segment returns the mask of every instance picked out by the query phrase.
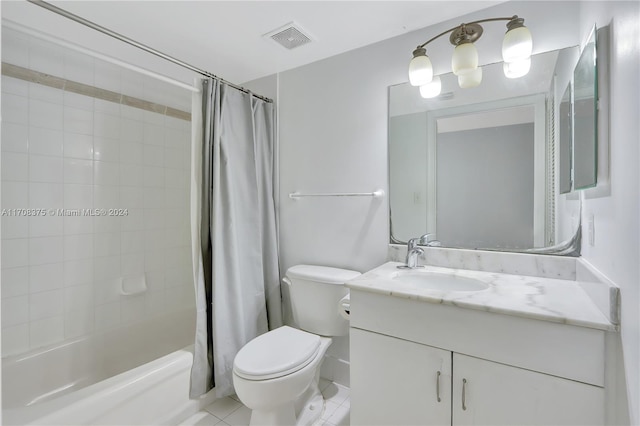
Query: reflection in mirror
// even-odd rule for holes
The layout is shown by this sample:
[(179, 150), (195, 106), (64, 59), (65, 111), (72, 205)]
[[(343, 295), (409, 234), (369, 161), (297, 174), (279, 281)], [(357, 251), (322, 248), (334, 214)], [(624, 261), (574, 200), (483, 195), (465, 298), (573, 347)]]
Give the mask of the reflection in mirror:
[(571, 192), (572, 188), (572, 176), (573, 172), (572, 168), (573, 144), (573, 120), (571, 95), (571, 84), (569, 83), (562, 97), (559, 107), (559, 190), (560, 194), (565, 194)]
[(594, 28), (588, 41), (583, 50), (574, 72), (574, 183), (575, 189), (583, 189), (592, 187), (596, 185), (597, 171), (597, 85), (596, 58), (596, 29)]
[[(453, 246), (469, 248), (483, 247), (494, 248), (527, 248), (543, 245), (544, 235), (534, 222), (534, 212), (542, 213), (535, 222), (544, 224), (544, 193), (535, 201), (534, 162), (535, 140), (535, 111), (534, 104), (503, 108), (463, 115), (454, 114), (436, 120), (436, 209), (437, 237)], [(544, 173), (537, 184), (544, 186)], [(540, 146), (544, 151), (544, 137)], [(534, 245), (534, 236), (540, 240)], [(537, 201), (542, 206), (534, 206)]]
[[(446, 247), (525, 251), (535, 249), (541, 252), (556, 246), (576, 233), (580, 216), (565, 217), (558, 200), (557, 164), (559, 160), (556, 145), (559, 132), (555, 125), (562, 95), (572, 75), (578, 56), (578, 47), (533, 55), (530, 73), (519, 79), (505, 79), (502, 62), (483, 66), (483, 84), (473, 89), (459, 89), (456, 76), (452, 74), (441, 75), (442, 92), (437, 98), (423, 99), (415, 88), (406, 83), (390, 87), (389, 110), (389, 174), (391, 225), (391, 242), (402, 243), (422, 234), (431, 233)], [(567, 224), (571, 224), (572, 232), (567, 233)]]

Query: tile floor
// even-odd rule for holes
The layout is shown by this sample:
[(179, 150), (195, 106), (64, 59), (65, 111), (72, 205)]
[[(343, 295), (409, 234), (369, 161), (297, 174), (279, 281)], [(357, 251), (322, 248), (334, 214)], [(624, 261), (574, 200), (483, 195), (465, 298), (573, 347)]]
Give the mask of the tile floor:
[[(250, 418), (250, 410), (241, 403), (235, 395), (217, 400), (203, 410), (190, 417), (180, 424), (180, 426), (212, 426), (216, 425), (223, 426), (248, 426)], [(320, 382), (320, 388), (326, 401), (325, 408), (320, 420), (316, 424), (319, 426), (349, 426), (350, 400), (350, 392), (349, 388), (321, 379)]]

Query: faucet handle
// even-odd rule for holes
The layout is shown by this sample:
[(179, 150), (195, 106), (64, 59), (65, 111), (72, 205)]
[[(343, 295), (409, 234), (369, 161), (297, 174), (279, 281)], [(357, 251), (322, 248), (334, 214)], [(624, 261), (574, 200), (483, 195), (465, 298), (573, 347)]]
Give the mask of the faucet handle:
[(427, 233), (423, 235), (418, 239), (420, 245), (429, 245), (429, 239), (430, 237), (436, 235), (433, 233)]
[[(396, 267), (399, 269), (413, 269), (424, 268), (424, 266), (420, 266), (417, 264), (418, 260), (418, 256), (422, 255), (425, 251), (419, 247), (414, 247), (409, 249), (408, 249), (406, 257), (405, 265), (400, 265)], [(410, 242), (413, 240), (418, 240), (413, 238)]]
[(434, 239), (430, 240), (429, 238), (436, 235), (433, 233), (426, 233), (419, 238), (419, 244), (422, 245), (429, 247), (441, 247), (442, 243), (438, 240)]

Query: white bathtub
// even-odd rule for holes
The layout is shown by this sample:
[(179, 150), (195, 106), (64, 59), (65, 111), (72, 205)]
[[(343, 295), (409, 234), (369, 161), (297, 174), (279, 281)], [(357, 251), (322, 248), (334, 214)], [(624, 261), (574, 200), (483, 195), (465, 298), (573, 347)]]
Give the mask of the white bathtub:
[(116, 330), (86, 339), (80, 339), (21, 356), (3, 359), (3, 375), (3, 425), (152, 425), (175, 424), (213, 401), (213, 394), (194, 400), (189, 399), (190, 370), (193, 359), (192, 349), (194, 313), (190, 311), (156, 319), (151, 323), (141, 323), (123, 330)]

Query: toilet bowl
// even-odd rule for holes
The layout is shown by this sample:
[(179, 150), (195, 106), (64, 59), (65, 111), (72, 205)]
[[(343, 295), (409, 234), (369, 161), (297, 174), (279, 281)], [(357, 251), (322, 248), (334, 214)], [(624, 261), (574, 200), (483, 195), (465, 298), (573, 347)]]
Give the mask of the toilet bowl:
[[(234, 363), (233, 379), (236, 392), (241, 401), (252, 410), (251, 425), (283, 425), (310, 424), (323, 409), (323, 402), (318, 386), (319, 367), (325, 353), (331, 342), (331, 338), (325, 338), (286, 326), (282, 326), (249, 342), (238, 355)], [(297, 423), (303, 417), (308, 418), (308, 422)], [(269, 361), (274, 362), (277, 367), (268, 366)], [(296, 405), (298, 399), (304, 399), (304, 403)], [(261, 354), (268, 354), (264, 359)]]
[(360, 275), (358, 272), (321, 266), (299, 265), (289, 269), (283, 281), (289, 286), (294, 320), (301, 329), (285, 326), (276, 329), (257, 337), (248, 343), (239, 351), (234, 360), (233, 381), (237, 396), (252, 411), (250, 425), (290, 425), (303, 426), (310, 425), (320, 417), (324, 408), (324, 400), (318, 387), (320, 367), (325, 354), (332, 341), (329, 336), (345, 335), (348, 331), (348, 321), (338, 313), (339, 302), (349, 291), (343, 286), (346, 281)]

